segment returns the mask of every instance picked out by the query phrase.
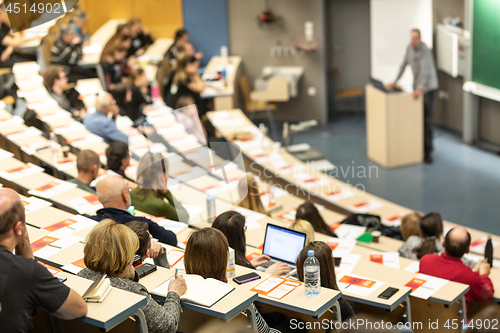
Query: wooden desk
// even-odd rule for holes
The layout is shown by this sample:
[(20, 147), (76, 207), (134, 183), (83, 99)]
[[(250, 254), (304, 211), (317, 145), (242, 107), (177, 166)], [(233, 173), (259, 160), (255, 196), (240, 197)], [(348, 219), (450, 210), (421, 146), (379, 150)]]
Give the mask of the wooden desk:
[(228, 62), (226, 65), (223, 58), (219, 56), (213, 56), (210, 60), (205, 69), (204, 73), (215, 74), (225, 66), (226, 68), (226, 77), (227, 86), (221, 91), (217, 91), (212, 95), (202, 94), (202, 97), (209, 98), (214, 97), (214, 110), (229, 110), (240, 106), (241, 102), (239, 99), (239, 93), (236, 93), (239, 86), (240, 66), (242, 59), (240, 56), (232, 56), (228, 57)]
[[(79, 319), (81, 321), (98, 327), (106, 331), (111, 329), (129, 317), (134, 316), (138, 317), (144, 332), (146, 332), (147, 328), (144, 315), (139, 309), (147, 304), (147, 300), (145, 296), (129, 292), (116, 288), (112, 288), (108, 295), (102, 303), (87, 303), (88, 308), (88, 312), (87, 316)], [(89, 280), (64, 272), (59, 272), (58, 276), (67, 277), (66, 285), (77, 292), (81, 296), (94, 281)]]
[(72, 217), (74, 214), (49, 206), (49, 207), (42, 208), (38, 210), (31, 213), (26, 214), (26, 222), (34, 227), (43, 229), (44, 228)]
[[(316, 297), (309, 297), (305, 295), (304, 285), (302, 284), (280, 300), (266, 296), (260, 295), (258, 297), (259, 302), (261, 302), (285, 309), (319, 318), (321, 316), (336, 303), (341, 296), (340, 292), (332, 289), (322, 288), (320, 294)], [(248, 283), (240, 285), (230, 279), (229, 284), (240, 290), (249, 290), (262, 281), (272, 275), (267, 273), (258, 271), (258, 273), (261, 277), (261, 279)], [(247, 274), (256, 271), (252, 269), (237, 265), (236, 266), (236, 276)]]
[(165, 54), (173, 43), (174, 41), (173, 39), (169, 38), (157, 38), (152, 45), (149, 46), (145, 52), (144, 55), (151, 58), (150, 60), (156, 59), (158, 58), (163, 59), (163, 58)]
[[(181, 301), (183, 308), (195, 311), (201, 313), (227, 321), (231, 320), (244, 310), (251, 306), (252, 303), (257, 300), (257, 293), (245, 290), (235, 289), (216, 303), (210, 308), (197, 305), (189, 302)], [(171, 278), (175, 274), (174, 270), (166, 269), (162, 267), (158, 267), (158, 270), (141, 279), (140, 278), (140, 283), (148, 289), (154, 298), (160, 301), (165, 301), (165, 295), (154, 294), (153, 290), (164, 282)]]

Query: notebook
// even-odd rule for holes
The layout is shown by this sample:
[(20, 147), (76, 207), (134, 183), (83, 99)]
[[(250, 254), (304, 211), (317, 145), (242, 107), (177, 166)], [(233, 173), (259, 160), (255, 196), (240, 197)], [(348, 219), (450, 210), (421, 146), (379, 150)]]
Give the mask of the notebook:
[[(183, 276), (187, 285), (187, 290), (185, 294), (181, 296), (181, 300), (188, 301), (202, 306), (211, 307), (221, 299), (235, 289), (233, 286), (215, 279), (210, 278), (206, 279), (196, 274), (184, 274)], [(157, 295), (166, 296), (168, 292), (168, 288), (170, 281), (174, 278), (171, 278), (153, 290), (152, 293)]]
[(272, 259), (264, 265), (257, 267), (258, 270), (264, 270), (268, 267), (277, 262), (285, 262), (290, 268), (292, 270), (284, 275), (293, 275), (296, 268), (295, 264), (298, 256), (305, 245), (306, 239), (306, 234), (302, 232), (271, 224), (267, 224), (265, 237), (263, 247), (263, 254), (268, 255)]
[(112, 288), (110, 284), (110, 279), (108, 279), (105, 273), (101, 278), (95, 281), (92, 284), (83, 295), (82, 298), (87, 302), (95, 303), (99, 303), (103, 301), (107, 295), (108, 295)]

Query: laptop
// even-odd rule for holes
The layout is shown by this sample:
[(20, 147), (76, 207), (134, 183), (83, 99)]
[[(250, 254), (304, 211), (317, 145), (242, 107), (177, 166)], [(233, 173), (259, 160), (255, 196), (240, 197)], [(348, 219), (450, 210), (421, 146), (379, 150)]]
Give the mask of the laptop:
[(306, 240), (306, 234), (302, 232), (271, 224), (267, 224), (263, 248), (263, 254), (267, 255), (272, 259), (264, 265), (257, 267), (258, 270), (263, 271), (274, 263), (281, 262), (285, 263), (290, 267), (291, 271), (282, 275), (293, 275), (296, 271), (296, 261), (302, 249), (304, 248)]
[(397, 88), (394, 88), (390, 90), (387, 90), (384, 84), (380, 81), (371, 77), (370, 79), (370, 83), (376, 88), (383, 91), (384, 92), (388, 93), (401, 92), (401, 89)]

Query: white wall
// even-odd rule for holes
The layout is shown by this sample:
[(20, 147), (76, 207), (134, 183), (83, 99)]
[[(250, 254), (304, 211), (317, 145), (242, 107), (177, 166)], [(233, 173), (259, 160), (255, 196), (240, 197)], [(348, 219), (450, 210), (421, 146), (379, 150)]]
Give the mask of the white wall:
[[(433, 15), (432, 0), (371, 0), (370, 10), (371, 32), (371, 76), (386, 83), (392, 82), (395, 79), (404, 56), (406, 48), (410, 41), (410, 33), (411, 29), (416, 28), (421, 29), (422, 41), (432, 49), (433, 33)], [(404, 89), (410, 91), (412, 90), (413, 77), (411, 70), (408, 66), (403, 76), (399, 82)]]

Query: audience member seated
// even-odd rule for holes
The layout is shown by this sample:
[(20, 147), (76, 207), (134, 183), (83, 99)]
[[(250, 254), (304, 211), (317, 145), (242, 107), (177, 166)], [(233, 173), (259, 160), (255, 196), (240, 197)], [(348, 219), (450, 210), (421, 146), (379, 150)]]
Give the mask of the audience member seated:
[(305, 244), (308, 244), (315, 241), (315, 231), (312, 225), (308, 222), (304, 220), (298, 219), (300, 220), (297, 220), (291, 224), (289, 226), (290, 229), (305, 233), (306, 235), (306, 240)]
[(87, 316), (87, 306), (84, 300), (79, 295), (57, 279), (44, 267), (36, 262), (32, 250), (26, 223), (25, 209), (18, 194), (13, 189), (0, 189), (0, 265), (1, 269), (0, 298), (1, 303), (0, 320), (2, 332), (29, 332), (33, 330), (32, 324), (37, 308), (40, 307), (55, 317), (67, 320)]
[(69, 182), (76, 184), (79, 188), (88, 192), (95, 193), (95, 189), (89, 185), (97, 178), (101, 165), (99, 156), (94, 151), (90, 150), (82, 150), (77, 156), (77, 168), (78, 174), (77, 178), (68, 179), (68, 183)]
[[(318, 259), (320, 266), (320, 282), (322, 287), (337, 290), (339, 290), (336, 279), (335, 266), (331, 247), (326, 244), (326, 243), (318, 241), (314, 241), (305, 246), (300, 253), (297, 259), (297, 271), (298, 279), (302, 282), (304, 282), (304, 263), (308, 256), (308, 250), (314, 250), (314, 256)], [(341, 297), (339, 300), (339, 304), (341, 309), (342, 322), (354, 316), (353, 310), (345, 298)]]
[(400, 256), (416, 260), (418, 260), (427, 254), (440, 253), (444, 250), (441, 244), (441, 238), (443, 234), (443, 225), (441, 216), (437, 213), (428, 213), (420, 220), (421, 237), (412, 235), (404, 243), (399, 250)]
[(174, 41), (174, 42), (167, 51), (165, 55), (168, 59), (170, 64), (173, 68), (177, 66), (177, 59), (179, 55), (179, 47), (183, 45), (189, 41), (189, 34), (187, 30), (183, 29), (179, 29), (175, 32)]
[(110, 143), (116, 141), (128, 142), (128, 138), (126, 134), (122, 133), (116, 126), (115, 119), (120, 110), (112, 96), (112, 95), (106, 92), (101, 92), (96, 99), (96, 112), (87, 114), (83, 122), (87, 130), (103, 138), (106, 143)]
[(104, 75), (106, 90), (111, 91), (114, 89), (117, 84), (121, 83), (124, 77), (130, 73), (130, 69), (128, 66), (126, 57), (127, 55), (127, 50), (121, 44), (115, 43), (116, 44), (109, 47), (109, 48), (103, 56), (102, 67)]
[(130, 228), (116, 223), (110, 219), (104, 219), (89, 232), (86, 240), (84, 250), (84, 261), (86, 268), (79, 272), (78, 276), (96, 281), (105, 273), (110, 278), (111, 286), (147, 297), (147, 303), (140, 308), (145, 315), (148, 332), (167, 332), (172, 333), (176, 332), (179, 323), (181, 307), (180, 298), (187, 290), (186, 283), (181, 274), (170, 282), (165, 302), (163, 305), (158, 304), (151, 296), (146, 288), (138, 282), (138, 276), (133, 266), (134, 256), (139, 247), (139, 241), (137, 236)]
[[(235, 252), (235, 264), (250, 268), (254, 268), (266, 264), (271, 258), (266, 255), (261, 255), (251, 260), (246, 259), (246, 238), (245, 234), (246, 228), (245, 221), (245, 217), (236, 211), (228, 211), (219, 215), (213, 222), (212, 227), (221, 231), (226, 237), (230, 246)], [(267, 274), (280, 275), (284, 273), (288, 273), (290, 269), (288, 265), (282, 262), (278, 262), (270, 266), (266, 269)]]
[(103, 49), (101, 60), (101, 64), (104, 61), (103, 56), (109, 53), (109, 48), (113, 47), (118, 44), (121, 45), (127, 49), (127, 55), (129, 49), (131, 45), (131, 40), (132, 42), (130, 28), (128, 24), (121, 24), (117, 26), (116, 33), (112, 36)]
[(296, 220), (302, 219), (310, 223), (313, 227), (316, 232), (324, 234), (333, 237), (337, 237), (331, 228), (325, 223), (318, 210), (314, 204), (310, 202), (305, 202), (297, 208), (296, 216)]
[(153, 40), (150, 35), (148, 31), (142, 24), (141, 20), (138, 18), (132, 18), (129, 23), (130, 30), (130, 34), (132, 38), (132, 44), (128, 52), (128, 56), (139, 56), (144, 54), (146, 47), (153, 43)]
[(78, 63), (82, 58), (83, 54), (82, 47), (82, 42), (81, 38), (77, 36), (74, 30), (68, 25), (63, 25), (60, 30), (60, 37), (54, 41), (54, 44), (51, 49), (51, 63), (63, 66), (64, 70), (67, 75), (70, 82), (75, 82), (80, 79), (84, 79), (93, 77), (97, 77), (94, 71), (79, 66)]
[(148, 258), (152, 258), (156, 266), (160, 266), (166, 268), (170, 268), (166, 255), (166, 249), (161, 246), (161, 244), (151, 240), (151, 236), (148, 231), (148, 227), (147, 223), (140, 221), (133, 221), (125, 224), (128, 227), (134, 231), (138, 237), (139, 241), (139, 248), (136, 253), (134, 260), (134, 267), (141, 264)]
[(0, 7), (0, 68), (11, 68), (14, 64), (19, 62), (36, 61), (36, 56), (31, 54), (27, 54), (21, 53), (16, 51), (21, 44), (34, 39), (41, 39), (38, 37), (25, 37), (20, 34), (13, 34), (9, 25), (4, 22), (9, 22), (3, 3)]
[(420, 226), (420, 222), (424, 215), (423, 213), (414, 211), (414, 212), (408, 214), (403, 217), (401, 221), (400, 230), (403, 240), (405, 241), (411, 236), (415, 236), (420, 237), (422, 236)]
[[(222, 232), (214, 228), (206, 228), (193, 232), (189, 238), (186, 247), (184, 259), (185, 269), (187, 274), (196, 274), (201, 276), (206, 279), (211, 278), (227, 283), (226, 270), (227, 265), (228, 241)], [(279, 333), (277, 329), (270, 328), (252, 303), (253, 307), (255, 311), (257, 328), (259, 333)], [(242, 310), (247, 316), (251, 315), (250, 309)]]
[(247, 173), (246, 177), (241, 178), (238, 184), (238, 189), (240, 200), (239, 206), (254, 211), (267, 215), (269, 214), (264, 207), (261, 200), (260, 195), (260, 191), (257, 182), (253, 176)]
[(87, 31), (87, 22), (88, 14), (80, 10), (75, 13), (75, 14), (72, 19), (72, 21), (70, 25), (75, 32), (77, 36), (81, 39), (82, 43), (85, 45), (89, 43), (89, 39), (90, 37)]
[(42, 73), (45, 85), (49, 93), (62, 109), (71, 112), (74, 119), (81, 122), (85, 117), (87, 112), (84, 104), (78, 92), (73, 88), (67, 89), (68, 82), (68, 78), (65, 73), (63, 67), (58, 65), (49, 65)]
[(146, 104), (151, 104), (152, 100), (150, 94), (148, 82), (145, 72), (141, 67), (131, 72), (131, 76), (132, 83), (130, 89), (132, 93), (131, 100), (127, 105), (127, 114), (129, 118), (133, 121), (135, 126), (141, 126), (145, 121), (145, 117), (143, 113), (143, 109)]
[(201, 52), (196, 52), (194, 47), (192, 43), (187, 42), (182, 45), (181, 44), (178, 48), (179, 53), (177, 57), (188, 56), (193, 56), (197, 58), (199, 60), (201, 60), (203, 56), (203, 53)]
[(125, 171), (130, 163), (130, 155), (129, 148), (127, 143), (122, 141), (114, 141), (107, 147), (105, 152), (107, 160), (107, 169), (119, 175), (123, 178), (133, 182), (134, 181), (126, 176)]
[(183, 96), (190, 96), (195, 100), (198, 111), (200, 117), (206, 114), (206, 110), (205, 105), (200, 95), (205, 90), (205, 85), (198, 73), (199, 65), (199, 61), (194, 57), (184, 57), (179, 60), (178, 65), (176, 70), (169, 74), (168, 82), (165, 88), (165, 92), (166, 96), (165, 101), (168, 106), (174, 108), (179, 98)]
[(179, 201), (174, 198), (171, 192), (167, 189), (168, 177), (168, 160), (163, 157), (161, 153), (151, 153), (147, 152), (140, 160), (137, 170), (137, 176), (136, 181), (138, 185), (131, 193), (132, 203), (136, 209), (151, 215), (159, 217), (164, 217), (170, 220), (185, 222), (189, 221), (189, 214)]
[(420, 261), (420, 273), (434, 276), (469, 285), (470, 289), (465, 295), (466, 301), (487, 301), (492, 299), (494, 292), (493, 285), (489, 277), (490, 269), (490, 265), (484, 260), (479, 261), (473, 269), (463, 264), (461, 260), (465, 253), (469, 252), (471, 241), (470, 235), (464, 227), (455, 227), (446, 234), (444, 242), (444, 251), (441, 255), (435, 254), (428, 254), (422, 257)]
[(120, 109), (119, 113), (122, 117), (127, 115), (126, 111), (127, 107), (127, 105), (132, 99), (132, 93), (129, 87), (123, 83), (118, 83), (120, 84), (116, 84), (114, 89), (110, 91), (111, 95), (112, 95), (116, 102), (116, 104), (119, 108)]
[(145, 222), (148, 224), (148, 229), (150, 234), (161, 242), (173, 246), (177, 246), (177, 239), (175, 234), (171, 231), (165, 229), (149, 219), (141, 216), (134, 216), (127, 210), (131, 205), (130, 191), (125, 180), (119, 176), (111, 176), (111, 175), (104, 178), (98, 183), (96, 192), (100, 202), (101, 202), (104, 207), (96, 212), (97, 215), (90, 218), (99, 221), (109, 218), (120, 224), (125, 224), (134, 220)]

